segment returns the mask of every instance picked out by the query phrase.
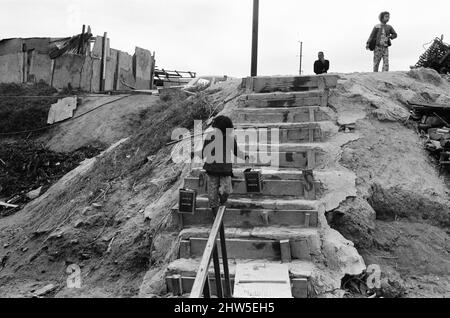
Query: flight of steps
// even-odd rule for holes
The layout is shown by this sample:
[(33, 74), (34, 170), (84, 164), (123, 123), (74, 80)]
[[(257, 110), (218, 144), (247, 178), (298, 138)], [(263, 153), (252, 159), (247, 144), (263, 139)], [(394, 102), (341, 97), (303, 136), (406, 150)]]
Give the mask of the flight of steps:
[[(247, 93), (239, 100), (239, 110), (232, 115), (237, 130), (251, 128), (280, 128), (279, 159), (279, 167), (272, 167), (258, 161), (252, 166), (262, 170), (263, 180), (262, 194), (247, 194), (243, 172), (250, 165), (244, 164), (234, 166), (233, 192), (228, 201), (224, 221), (231, 278), (235, 278), (236, 268), (245, 264), (259, 266), (285, 264), (289, 274), (292, 296), (298, 298), (304, 298), (310, 295), (310, 276), (315, 267), (313, 259), (320, 254), (320, 238), (319, 234), (320, 222), (319, 214), (324, 212), (319, 200), (321, 193), (321, 183), (315, 180), (313, 190), (307, 189), (303, 170), (315, 168), (326, 153), (321, 144), (328, 139), (327, 129), (332, 126), (327, 106), (328, 90), (337, 86), (337, 76), (328, 75), (324, 76), (282, 77), (263, 77), (247, 78), (242, 81)], [(177, 206), (172, 209), (181, 223), (179, 258), (168, 266), (166, 276), (167, 290), (177, 296), (190, 293), (214, 218), (208, 206), (206, 188), (201, 167), (195, 167), (185, 181), (185, 188), (198, 190), (196, 214), (178, 214)], [(210, 279), (213, 294), (216, 292), (212, 264)]]

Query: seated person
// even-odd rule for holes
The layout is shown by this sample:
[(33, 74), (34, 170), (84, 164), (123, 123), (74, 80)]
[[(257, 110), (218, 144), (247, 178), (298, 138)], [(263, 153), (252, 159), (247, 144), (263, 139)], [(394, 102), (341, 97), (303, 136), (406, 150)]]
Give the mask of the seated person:
[(319, 52), (318, 54), (318, 58), (319, 58), (314, 64), (314, 73), (318, 75), (327, 73), (329, 69), (329, 61), (324, 59), (324, 54), (323, 52)]

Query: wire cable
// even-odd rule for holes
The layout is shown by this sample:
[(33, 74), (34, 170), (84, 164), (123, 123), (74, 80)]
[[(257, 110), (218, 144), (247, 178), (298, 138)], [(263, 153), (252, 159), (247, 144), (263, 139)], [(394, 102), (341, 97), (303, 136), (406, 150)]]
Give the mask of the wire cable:
[(31, 133), (53, 128), (58, 126), (64, 123), (78, 119), (100, 108), (113, 103), (129, 97), (133, 95), (126, 95), (119, 98), (100, 105), (84, 113), (79, 115), (60, 122), (53, 124), (54, 125), (44, 126), (39, 128), (28, 130), (13, 132), (6, 132), (0, 133), (0, 136), (18, 135), (22, 134)]

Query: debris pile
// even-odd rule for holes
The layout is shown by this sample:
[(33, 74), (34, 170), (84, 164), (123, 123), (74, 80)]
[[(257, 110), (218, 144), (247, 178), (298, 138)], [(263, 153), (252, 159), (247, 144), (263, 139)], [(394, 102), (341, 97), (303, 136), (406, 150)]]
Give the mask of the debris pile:
[(409, 103), (412, 108), (412, 118), (417, 121), (419, 121), (418, 128), (420, 134), (426, 139), (425, 144), (425, 149), (431, 153), (438, 161), (439, 159), (440, 173), (441, 173), (450, 167), (450, 105), (445, 105), (437, 104), (409, 102)]
[(3, 142), (0, 148), (0, 201), (6, 204), (0, 207), (0, 216), (10, 214), (15, 205), (23, 204), (37, 197), (48, 189), (48, 187), (74, 168), (86, 158), (91, 158), (99, 154), (101, 150), (92, 146), (87, 146), (79, 149), (71, 153), (61, 153), (53, 152), (41, 146), (29, 141), (17, 141), (13, 142)]
[(154, 78), (154, 82), (155, 86), (160, 87), (168, 87), (181, 85), (189, 83), (191, 80), (196, 78), (196, 72), (188, 71), (174, 71), (162, 69), (155, 69)]
[(346, 275), (342, 280), (342, 284), (341, 288), (346, 292), (344, 296), (346, 298), (401, 298), (405, 295), (406, 289), (395, 279), (390, 279), (382, 275), (379, 277), (380, 281), (376, 283), (375, 277), (370, 276), (373, 274), (366, 272), (359, 275)]
[(84, 54), (89, 46), (89, 44), (92, 40), (93, 35), (92, 34), (90, 26), (89, 26), (87, 31), (77, 35), (56, 40), (51, 43), (49, 50), (49, 55), (51, 59), (55, 59), (61, 56), (66, 53), (79, 54)]
[(450, 72), (450, 45), (443, 42), (443, 38), (436, 38), (428, 49), (420, 57), (415, 67), (419, 68), (420, 67), (431, 68), (442, 74), (446, 74)]

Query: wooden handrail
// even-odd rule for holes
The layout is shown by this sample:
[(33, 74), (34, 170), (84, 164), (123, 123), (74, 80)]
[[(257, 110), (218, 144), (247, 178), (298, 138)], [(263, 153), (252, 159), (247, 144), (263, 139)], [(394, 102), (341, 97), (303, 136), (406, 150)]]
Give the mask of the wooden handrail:
[[(212, 257), (214, 261), (215, 280), (217, 296), (220, 298), (225, 297), (231, 297), (231, 289), (225, 239), (225, 233), (223, 223), (223, 218), (226, 210), (225, 206), (221, 206), (218, 211), (207, 242), (197, 274), (190, 294), (190, 298), (201, 298), (203, 296), (209, 299), (211, 291), (209, 280), (209, 268)], [(217, 238), (220, 238), (222, 257), (222, 261), (224, 270), (225, 287), (223, 291), (217, 244)]]

